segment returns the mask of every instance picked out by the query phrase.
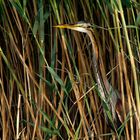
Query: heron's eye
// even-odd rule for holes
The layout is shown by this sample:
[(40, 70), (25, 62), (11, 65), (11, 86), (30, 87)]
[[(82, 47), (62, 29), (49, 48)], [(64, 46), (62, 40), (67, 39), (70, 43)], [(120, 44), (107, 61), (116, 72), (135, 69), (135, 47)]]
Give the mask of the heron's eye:
[(87, 28), (91, 27), (91, 24), (87, 22), (83, 21), (80, 21), (75, 24), (75, 25), (80, 27)]
[(90, 23), (84, 23), (80, 25), (78, 25), (84, 28), (88, 28), (92, 26), (91, 25)]
[(90, 23), (87, 23), (83, 24), (83, 27), (88, 28), (92, 27), (91, 26), (91, 24)]

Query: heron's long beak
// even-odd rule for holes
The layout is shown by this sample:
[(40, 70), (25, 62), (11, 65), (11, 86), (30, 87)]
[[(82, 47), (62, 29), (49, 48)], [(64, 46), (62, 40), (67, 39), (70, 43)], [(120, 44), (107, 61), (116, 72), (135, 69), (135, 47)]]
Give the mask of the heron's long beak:
[(64, 29), (66, 28), (67, 29), (72, 29), (72, 30), (76, 27), (75, 24), (61, 24), (59, 25), (54, 26), (52, 27)]

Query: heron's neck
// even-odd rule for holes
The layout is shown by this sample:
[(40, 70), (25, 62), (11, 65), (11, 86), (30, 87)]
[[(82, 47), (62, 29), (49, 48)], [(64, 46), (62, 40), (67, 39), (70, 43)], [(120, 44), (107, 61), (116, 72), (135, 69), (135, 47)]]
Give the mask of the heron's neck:
[[(96, 81), (98, 85), (98, 89), (100, 93), (102, 100), (109, 103), (109, 108), (112, 113), (112, 114), (113, 119), (117, 119), (116, 118), (115, 108), (117, 101), (118, 98), (116, 93), (115, 91), (110, 84), (106, 76), (104, 66), (102, 60), (101, 61), (97, 60), (101, 58), (100, 57), (96, 55), (100, 53), (98, 51), (96, 54), (97, 47), (98, 47), (96, 43), (94, 35), (93, 30), (89, 30), (87, 33), (90, 39), (92, 44), (93, 58), (93, 63), (94, 73), (96, 80)], [(101, 64), (97, 63), (100, 62), (101, 62)]]
[(91, 31), (90, 29), (87, 33), (91, 41), (92, 45), (93, 59), (93, 63), (94, 73), (96, 80), (96, 81), (98, 85), (98, 89), (103, 99), (106, 100), (106, 95), (105, 97), (106, 93), (106, 87), (104, 82), (105, 82), (102, 77), (102, 76), (98, 63), (98, 58), (99, 60), (98, 54), (98, 50), (97, 46), (94, 36), (92, 29)]

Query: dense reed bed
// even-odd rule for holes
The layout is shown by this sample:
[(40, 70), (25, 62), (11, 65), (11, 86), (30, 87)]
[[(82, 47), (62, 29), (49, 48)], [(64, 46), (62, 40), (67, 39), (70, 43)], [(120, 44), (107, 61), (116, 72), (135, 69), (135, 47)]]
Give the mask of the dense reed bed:
[[(0, 3), (0, 89), (0, 135), (2, 140), (21, 139), (33, 140), (54, 139), (52, 140), (63, 139), (101, 139), (106, 140), (111, 139), (115, 139), (140, 140), (140, 48), (140, 39), (139, 35), (140, 15), (140, 1), (130, 0), (78, 0), (80, 1), (72, 0), (29, 0), (9, 0), (1, 0)], [(100, 57), (99, 66), (101, 62), (105, 68), (104, 75), (108, 80), (114, 91), (116, 91), (120, 97), (115, 110), (118, 117), (117, 121), (112, 120), (111, 114), (102, 101), (95, 78), (93, 64), (93, 55), (91, 50), (92, 46), (89, 37), (85, 34), (74, 31), (58, 29), (52, 26), (67, 23), (74, 23), (84, 20), (92, 24), (95, 40), (95, 44)], [(109, 117), (108, 123), (103, 113), (105, 111)]]

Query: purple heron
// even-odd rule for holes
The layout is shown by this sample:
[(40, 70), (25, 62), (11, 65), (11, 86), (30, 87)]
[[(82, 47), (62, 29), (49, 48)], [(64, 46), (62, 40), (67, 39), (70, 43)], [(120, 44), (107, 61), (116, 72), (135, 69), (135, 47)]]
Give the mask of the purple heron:
[[(100, 67), (98, 65), (98, 59), (101, 59), (98, 56), (98, 54), (95, 47), (95, 41), (96, 43), (94, 36), (94, 32), (91, 24), (89, 23), (83, 22), (79, 22), (75, 24), (63, 24), (54, 26), (54, 27), (64, 29), (68, 29), (84, 33), (86, 33), (89, 37), (92, 44), (93, 56), (93, 65), (95, 78), (97, 85), (98, 88), (97, 88), (100, 95), (102, 101), (107, 105), (109, 112), (111, 112), (112, 120), (112, 122), (118, 122), (118, 117), (120, 120), (120, 117), (116, 109), (118, 106), (116, 107), (117, 103), (120, 107), (120, 99), (118, 94), (116, 90), (113, 89), (106, 76), (104, 76), (104, 79), (102, 76)], [(108, 118), (110, 115), (106, 113), (108, 111), (104, 111), (105, 116), (107, 121), (108, 121)]]

